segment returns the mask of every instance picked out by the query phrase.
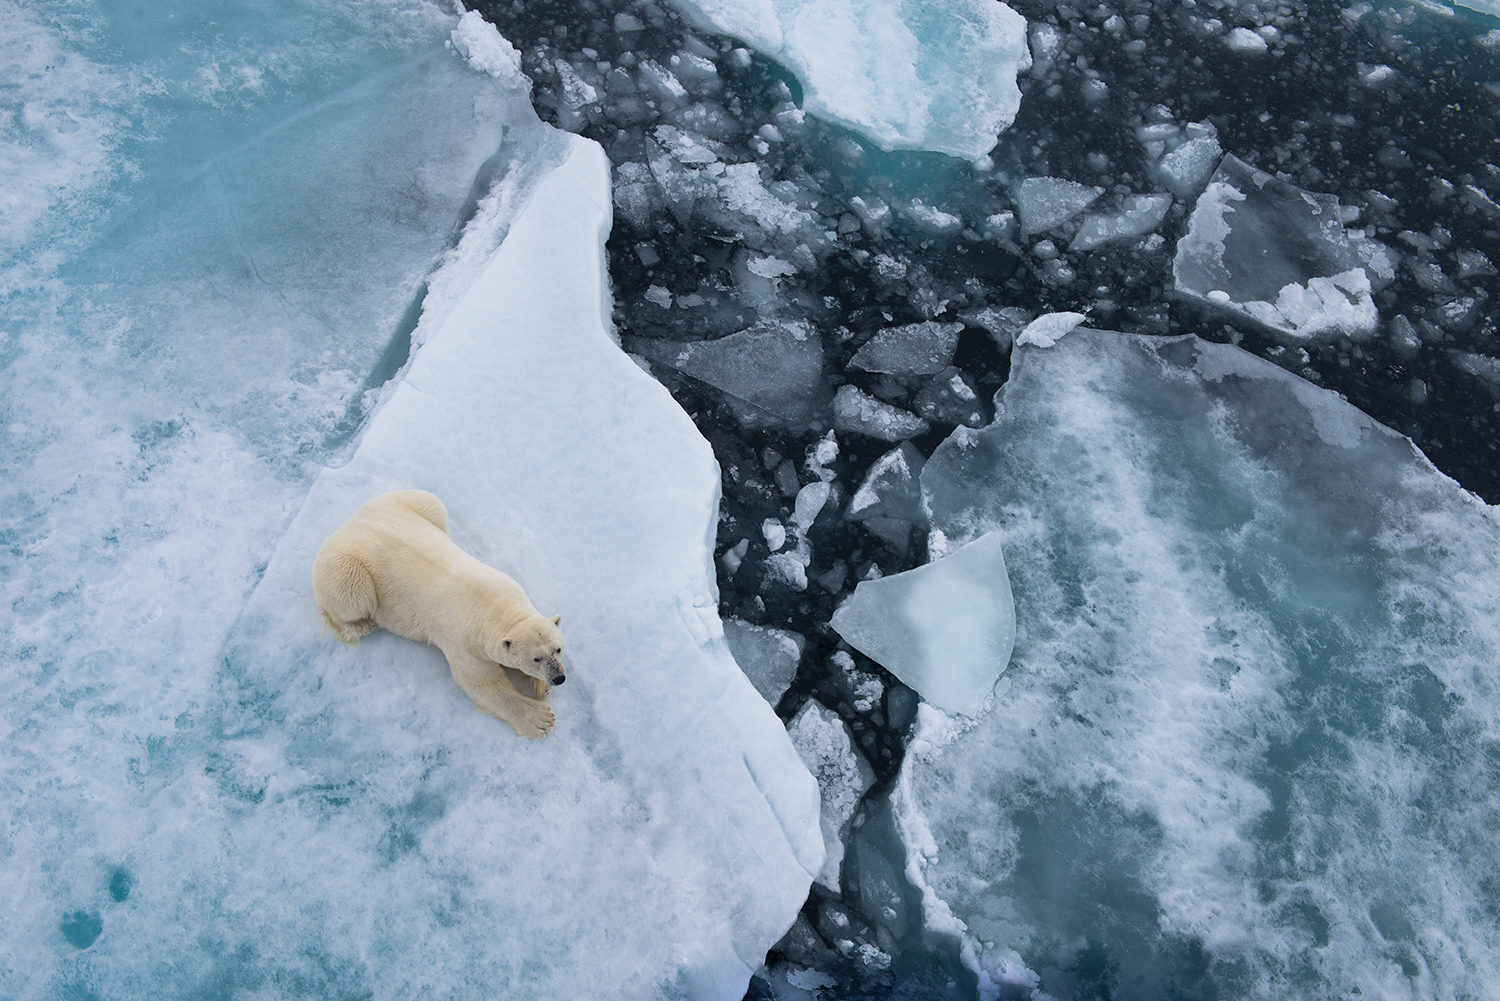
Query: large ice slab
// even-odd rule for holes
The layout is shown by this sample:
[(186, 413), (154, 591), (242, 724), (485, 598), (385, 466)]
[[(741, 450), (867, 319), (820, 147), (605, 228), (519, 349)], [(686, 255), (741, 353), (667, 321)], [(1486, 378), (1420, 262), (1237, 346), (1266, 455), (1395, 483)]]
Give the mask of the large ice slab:
[[(60, 71), (54, 106), (83, 114), (117, 98), (160, 132), (142, 140), (119, 113), (85, 212), (28, 221), (8, 262), (2, 588), (8, 613), (0, 694), (0, 790), (8, 809), (0, 844), (0, 995), (17, 998), (118, 997), (741, 997), (750, 971), (794, 917), (822, 860), (817, 791), (775, 716), (734, 666), (718, 632), (710, 558), (717, 476), (710, 451), (669, 397), (608, 341), (602, 243), (610, 212), (607, 166), (598, 150), (541, 127), (519, 78), (477, 73), (446, 46), (457, 19), (428, 4), (271, 5), (249, 13), (172, 4), (99, 15), (92, 35), (11, 10)], [(574, 659), (559, 730), (539, 745), (517, 740), (467, 704), (434, 651), (379, 634), (348, 650), (322, 634), (310, 596), (310, 560), (323, 536), (362, 499), (398, 483), (430, 486), (447, 500), (461, 544), (523, 578), (537, 602), (564, 614)], [(423, 350), (406, 379), (370, 395), (384, 401), (350, 464), (309, 484), (309, 470), (343, 458), (340, 424), (405, 357), (401, 326)], [(428, 284), (416, 329), (401, 321)]]
[(973, 160), (987, 154), (1014, 118), (1021, 98), (1015, 75), (1031, 64), (1024, 19), (1005, 4), (990, 0), (763, 0), (673, 0), (673, 5), (703, 28), (734, 36), (793, 70), (803, 87), (806, 111), (857, 131), (885, 149), (926, 149)]
[[(594, 144), (574, 139), (568, 160), (545, 178), (500, 248), (429, 337), (401, 386), (372, 421), (351, 463), (321, 476), (282, 542), (231, 643), (225, 684), (237, 746), (223, 753), (221, 790), (297, 775), (296, 789), (347, 788), (347, 803), (331, 813), (310, 791), (244, 807), (231, 829), (267, 832), (233, 880), (233, 893), (248, 902), (286, 891), (259, 872), (292, 869), (304, 900), (334, 900), (339, 911), (398, 924), (400, 947), (392, 948), (387, 931), (331, 936), (310, 915), (297, 932), (402, 997), (429, 980), (432, 956), (464, 956), (460, 992), (542, 997), (740, 996), (767, 949), (790, 925), (822, 860), (817, 790), (775, 714), (737, 668), (723, 640), (710, 557), (719, 482), (713, 455), (684, 412), (616, 347), (607, 334), (603, 244), (610, 218), (607, 161)], [(568, 685), (553, 692), (559, 726), (543, 744), (520, 742), (467, 705), (437, 651), (382, 635), (349, 650), (332, 644), (306, 602), (307, 572), (320, 540), (363, 498), (401, 484), (422, 485), (446, 499), (460, 542), (522, 582), (537, 605), (562, 616), (569, 643)], [(398, 861), (369, 833), (414, 810)], [(395, 864), (415, 882), (382, 883), (377, 874)], [(449, 885), (464, 887), (460, 900), (433, 893)], [(335, 869), (298, 858), (339, 857)]]
[(927, 460), (921, 478), (934, 526), (952, 540), (1002, 538), (1014, 590), (1018, 627), (1014, 655), (989, 713), (974, 724), (923, 706), (894, 797), (929, 928), (962, 935), (988, 998), (1007, 984), (1032, 986), (1053, 997), (1178, 997), (1483, 996), (1500, 975), (1492, 833), (1500, 819), (1500, 688), (1500, 518), (1428, 464), (1411, 443), (1328, 392), (1232, 346), (1076, 329), (1047, 349), (1018, 345), (994, 425), (977, 432), (960, 429)]
[(924, 566), (906, 572), (859, 583), (853, 596), (834, 613), (830, 624), (847, 642), (885, 667), (932, 704), (953, 712), (975, 716), (1009, 661), (1016, 628), (1015, 612), (1000, 536), (990, 534)]
[(1382, 279), (1381, 266), (1347, 235), (1336, 196), (1307, 192), (1254, 168), (1231, 155), (1225, 156), (1194, 208), (1188, 233), (1178, 242), (1173, 271), (1177, 294), (1251, 321), (1286, 342), (1296, 344), (1343, 335), (1371, 335), (1380, 320), (1371, 292)]

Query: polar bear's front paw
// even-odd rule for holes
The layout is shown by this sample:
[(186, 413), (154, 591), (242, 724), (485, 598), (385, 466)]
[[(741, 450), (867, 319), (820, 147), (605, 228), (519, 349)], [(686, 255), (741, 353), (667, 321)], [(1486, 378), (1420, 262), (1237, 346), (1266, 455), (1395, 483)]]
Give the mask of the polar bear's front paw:
[(535, 687), (538, 699), (546, 699), (552, 690), (552, 686), (547, 682), (540, 678), (532, 677), (531, 679)]
[(532, 739), (542, 739), (555, 727), (555, 715), (553, 709), (546, 702), (527, 700), (510, 723), (520, 736)]

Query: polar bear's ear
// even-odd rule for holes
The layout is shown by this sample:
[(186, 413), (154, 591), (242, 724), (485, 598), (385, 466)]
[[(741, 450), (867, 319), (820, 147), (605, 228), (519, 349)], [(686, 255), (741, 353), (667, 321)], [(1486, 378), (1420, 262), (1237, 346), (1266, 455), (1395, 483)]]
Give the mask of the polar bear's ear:
[(560, 613), (553, 617), (552, 621), (554, 625), (560, 627), (561, 617)]

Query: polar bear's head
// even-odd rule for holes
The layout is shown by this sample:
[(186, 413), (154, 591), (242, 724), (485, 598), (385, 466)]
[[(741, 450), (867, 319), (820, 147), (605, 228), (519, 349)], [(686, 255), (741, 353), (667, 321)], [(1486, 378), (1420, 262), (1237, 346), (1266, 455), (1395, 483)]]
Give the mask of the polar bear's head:
[(529, 618), (510, 629), (501, 640), (501, 649), (495, 652), (494, 658), (497, 662), (554, 686), (562, 684), (566, 677), (560, 660), (566, 645), (560, 629), (561, 615), (549, 619), (538, 615)]

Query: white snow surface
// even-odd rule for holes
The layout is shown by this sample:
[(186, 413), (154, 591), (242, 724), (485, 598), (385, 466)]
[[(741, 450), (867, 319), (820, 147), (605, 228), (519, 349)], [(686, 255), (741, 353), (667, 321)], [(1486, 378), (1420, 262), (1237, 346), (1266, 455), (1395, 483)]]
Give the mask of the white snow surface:
[[(717, 500), (718, 470), (707, 444), (668, 394), (615, 347), (608, 334), (603, 245), (610, 219), (607, 162), (595, 144), (571, 139), (568, 159), (544, 179), (504, 243), (426, 342), (401, 385), (370, 424), (351, 463), (322, 474), (284, 539), (231, 644), (230, 673), (252, 707), (242, 726), (291, 734), (316, 725), (324, 733), (309, 748), (271, 738), (256, 756), (233, 762), (261, 781), (294, 772), (302, 783), (359, 781), (370, 789), (369, 813), (399, 811), (412, 798), (435, 800), (411, 860), (432, 879), (463, 884), (473, 930), (451, 937), (418, 902), (361, 890), (363, 908), (409, 912), (412, 957), (433, 948), (467, 953), (469, 970), (515, 997), (739, 996), (767, 949), (793, 921), (822, 855), (815, 789), (773, 712), (737, 668), (722, 638), (710, 551)], [(351, 650), (333, 646), (306, 600), (307, 577), (318, 543), (366, 497), (403, 484), (431, 489), (447, 502), (460, 542), (521, 581), (538, 607), (561, 614), (568, 639), (568, 685), (553, 692), (559, 726), (543, 744), (524, 743), (467, 705), (437, 651), (381, 634)], [(302, 877), (336, 900), (352, 869), (375, 876), (384, 864), (356, 809), (342, 823), (317, 817), (302, 803), (286, 802), (266, 811), (265, 822), (347, 855), (332, 886), (311, 871)], [(518, 922), (486, 927), (515, 908), (529, 912)]]
[(974, 160), (987, 154), (1014, 119), (1021, 98), (1015, 75), (1031, 65), (1024, 19), (1004, 3), (988, 0), (673, 0), (673, 6), (702, 28), (734, 36), (791, 69), (803, 86), (806, 111), (857, 131), (884, 149), (926, 149)]
[[(0, 589), (10, 613), (0, 698), (0, 789), (8, 815), (0, 834), (0, 996), (23, 999), (70, 996), (201, 997), (231, 983), (248, 996), (739, 997), (766, 950), (792, 922), (823, 857), (817, 790), (780, 723), (730, 659), (718, 622), (710, 558), (718, 479), (711, 451), (669, 396), (610, 341), (602, 246), (609, 222), (608, 166), (598, 148), (541, 126), (517, 77), (478, 73), (445, 47), (458, 21), (440, 7), (395, 1), (362, 6), (279, 4), (240, 21), (171, 3), (76, 34), (41, 11), (3, 10), (60, 70), (40, 101), (89, 125), (23, 177), (22, 191), (86, 191), (92, 211), (8, 218), (3, 525)], [(458, 543), (519, 578), (539, 605), (564, 615), (570, 680), (554, 694), (560, 725), (545, 742), (525, 742), (468, 704), (436, 650), (379, 633), (348, 649), (323, 632), (310, 592), (310, 562), (323, 538), (369, 496), (399, 486), (426, 486), (447, 501)], [(408, 375), (382, 386), (405, 352), (396, 332), (426, 283)], [(444, 249), (467, 210), (475, 213), (456, 249)]]

